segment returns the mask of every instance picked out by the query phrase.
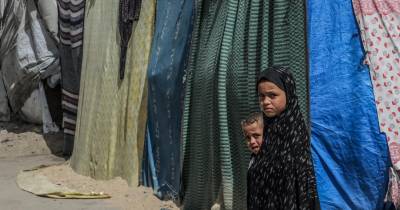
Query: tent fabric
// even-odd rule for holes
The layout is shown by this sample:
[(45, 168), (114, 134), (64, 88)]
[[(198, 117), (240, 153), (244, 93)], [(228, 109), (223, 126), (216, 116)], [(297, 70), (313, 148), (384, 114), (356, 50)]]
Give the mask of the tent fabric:
[(372, 80), (380, 128), (386, 135), (393, 167), (397, 174), (391, 173), (390, 184), (394, 185), (391, 199), (400, 209), (400, 191), (396, 190), (400, 184), (394, 181), (394, 176), (400, 176), (400, 88), (399, 84), (400, 80), (400, 54), (399, 50), (400, 44), (400, 38), (398, 34), (400, 30), (400, 5), (398, 0), (388, 0), (382, 1), (378, 4), (373, 0), (353, 0), (353, 6), (359, 26), (364, 48), (366, 52), (366, 56), (365, 61), (369, 67)]
[[(181, 123), (183, 96), (183, 74), (189, 51), (192, 26), (192, 20), (194, 5), (192, 0), (169, 0), (157, 2), (155, 30), (147, 76), (148, 76), (148, 116), (146, 141), (150, 144), (145, 144), (142, 179), (145, 186), (152, 186), (156, 195), (160, 198), (165, 199), (171, 198), (175, 199), (178, 195), (180, 179), (180, 167)], [(152, 178), (157, 177), (157, 183), (153, 183)], [(149, 148), (152, 152), (147, 152)], [(151, 163), (155, 166), (153, 169)]]
[(299, 98), (302, 98), (302, 106), (303, 114), (307, 117), (307, 83), (305, 23), (305, 1), (290, 1), (286, 0), (264, 1), (254, 0), (238, 1), (234, 0), (224, 1), (197, 0), (192, 42), (186, 82), (183, 120), (182, 177), (182, 193), (184, 209), (210, 209), (216, 200), (222, 198), (223, 208), (228, 209), (246, 209), (246, 174), (249, 158), (249, 154), (242, 136), (240, 121), (251, 112), (259, 110), (256, 93), (256, 78), (259, 71), (271, 65), (284, 65), (290, 67), (296, 78)]
[(119, 49), (118, 20), (118, 6), (119, 0), (86, 1), (83, 52), (80, 93), (74, 149), (71, 159), (71, 166), (78, 173), (98, 179), (107, 179), (119, 176), (127, 181), (130, 185), (137, 186), (139, 181), (140, 164), (142, 159), (146, 118), (147, 95), (146, 84), (146, 75), (153, 31), (155, 8), (155, 0), (148, 0), (143, 2), (140, 14), (139, 21), (134, 23), (133, 32), (128, 47), (124, 81), (119, 79)]
[(363, 62), (364, 54), (361, 43), (361, 39), (353, 12), (351, 0), (340, 0), (330, 1), (308, 0), (308, 39), (310, 66), (310, 98), (312, 149), (317, 179), (317, 186), (321, 205), (321, 209), (355, 210), (382, 209), (388, 181), (388, 170), (390, 163), (385, 135), (380, 133), (371, 81), (368, 68)]
[(78, 105), (79, 95), (80, 81), (82, 60), (83, 38), (85, 7), (85, 0), (79, 0), (74, 1), (66, 0), (58, 0), (58, 22), (60, 26), (59, 45), (61, 60), (61, 76), (62, 80), (61, 84), (62, 92), (62, 101), (63, 119), (62, 123), (64, 135), (64, 140), (63, 153), (70, 156), (73, 149)]

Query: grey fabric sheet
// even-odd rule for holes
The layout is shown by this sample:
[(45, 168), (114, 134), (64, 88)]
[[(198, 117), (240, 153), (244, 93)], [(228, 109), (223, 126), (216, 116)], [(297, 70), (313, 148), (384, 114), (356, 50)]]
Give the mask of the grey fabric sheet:
[(33, 91), (39, 87), (39, 83), (41, 79), (45, 79), (52, 75), (59, 73), (60, 70), (59, 65), (58, 50), (56, 42), (51, 36), (47, 30), (45, 25), (38, 12), (36, 5), (34, 1), (15, 0), (2, 0), (1, 8), (2, 14), (0, 22), (0, 53), (1, 75), (2, 81), (4, 85), (0, 87), (0, 115), (0, 119), (6, 119), (6, 100), (11, 107), (11, 110), (15, 112), (19, 111)]

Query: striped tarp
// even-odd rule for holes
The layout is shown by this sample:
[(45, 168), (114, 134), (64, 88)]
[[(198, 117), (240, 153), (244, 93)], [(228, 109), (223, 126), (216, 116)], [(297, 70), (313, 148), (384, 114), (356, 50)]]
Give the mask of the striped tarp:
[(233, 0), (224, 1), (196, 0), (196, 12), (189, 65), (188, 70), (183, 119), (182, 191), (183, 195), (183, 204), (185, 209), (209, 209), (217, 200), (221, 200), (225, 209), (246, 209), (246, 172), (248, 164), (248, 152), (240, 128), (240, 120), (252, 111), (258, 110), (255, 82), (259, 71), (271, 65), (282, 65), (290, 67), (296, 79), (299, 98), (304, 116), (308, 116), (308, 95), (305, 34), (305, 5), (303, 1), (276, 0), (272, 1), (246, 0), (241, 1)]
[(59, 30), (60, 45), (59, 50), (61, 59), (62, 97), (63, 120), (64, 140), (64, 145), (63, 154), (70, 155), (72, 151), (75, 132), (78, 102), (79, 96), (80, 81), (82, 57), (83, 30), (84, 18), (85, 0), (58, 0)]

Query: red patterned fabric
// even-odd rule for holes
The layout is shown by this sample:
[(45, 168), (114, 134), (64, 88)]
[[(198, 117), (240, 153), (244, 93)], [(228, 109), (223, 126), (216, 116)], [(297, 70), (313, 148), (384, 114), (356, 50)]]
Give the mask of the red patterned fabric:
[(400, 173), (400, 54), (399, 50), (400, 44), (400, 0), (353, 0), (353, 6), (360, 29), (363, 43), (366, 53), (365, 62), (369, 65), (378, 113), (379, 122), (381, 131), (386, 134), (394, 170), (390, 173), (391, 181), (390, 191), (391, 198), (396, 205), (400, 207), (400, 202), (399, 181), (398, 177)]
[(380, 14), (384, 15), (388, 15), (394, 13), (400, 14), (400, 0), (353, 0), (353, 5), (355, 12), (357, 16), (361, 14), (362, 15), (371, 15), (379, 13)]

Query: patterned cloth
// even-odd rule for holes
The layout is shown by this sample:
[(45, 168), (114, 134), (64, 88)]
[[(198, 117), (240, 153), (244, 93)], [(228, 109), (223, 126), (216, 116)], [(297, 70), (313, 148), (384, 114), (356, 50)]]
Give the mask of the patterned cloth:
[(73, 149), (79, 96), (80, 80), (81, 72), (82, 54), (83, 30), (85, 7), (85, 0), (58, 0), (59, 29), (60, 43), (59, 49), (61, 60), (61, 75), (63, 120), (64, 144), (63, 153), (66, 155), (71, 155)]
[[(365, 61), (369, 66), (374, 89), (375, 101), (377, 108), (380, 128), (386, 135), (393, 167), (397, 172), (398, 177), (400, 174), (400, 50), (400, 0), (353, 0), (353, 6), (357, 19), (361, 33), (364, 48), (366, 51), (366, 56)], [(398, 207), (400, 207), (400, 191), (398, 191), (400, 184), (399, 182), (394, 182), (395, 173), (391, 173), (392, 187), (392, 198)]]
[(317, 196), (316, 183), (310, 148), (310, 137), (299, 107), (294, 80), (290, 72), (283, 68), (277, 68), (273, 67), (260, 74), (259, 80), (266, 79), (276, 84), (276, 81), (270, 78), (271, 75), (277, 75), (284, 85), (287, 100), (286, 104), (286, 108), (280, 115), (273, 118), (269, 118), (264, 115), (265, 129), (264, 133), (267, 140), (263, 142), (262, 149), (260, 153), (256, 155), (254, 163), (250, 167), (248, 171), (248, 210), (253, 210), (266, 209), (270, 210), (275, 209), (300, 210), (319, 209), (319, 204)]

